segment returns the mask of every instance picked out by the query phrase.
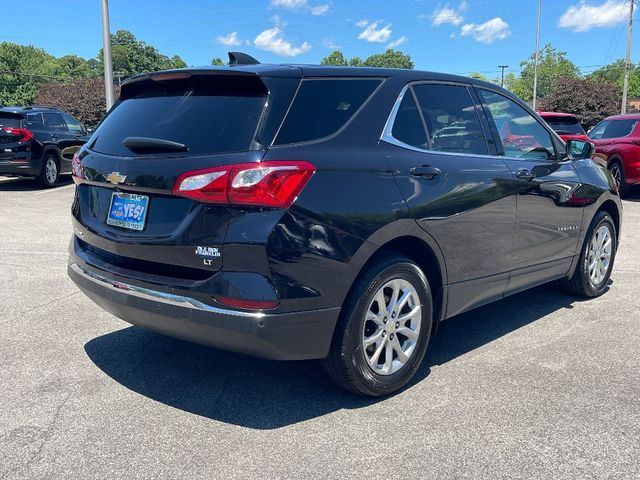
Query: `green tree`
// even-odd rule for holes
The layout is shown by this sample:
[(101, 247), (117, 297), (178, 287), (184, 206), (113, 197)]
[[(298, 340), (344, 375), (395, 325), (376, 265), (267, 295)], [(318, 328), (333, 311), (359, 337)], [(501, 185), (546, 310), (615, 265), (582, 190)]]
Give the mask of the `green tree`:
[(322, 59), (320, 63), (324, 65), (349, 66), (381, 67), (388, 68), (413, 69), (414, 64), (410, 56), (394, 49), (389, 49), (381, 54), (375, 54), (368, 57), (363, 61), (360, 57), (355, 56), (348, 60), (346, 58), (341, 51), (336, 50)]
[[(560, 51), (548, 44), (540, 51), (538, 63), (538, 85), (537, 94), (538, 98), (544, 98), (553, 87), (557, 80), (563, 77), (579, 78), (580, 72), (577, 66), (567, 58), (566, 52)], [(520, 65), (522, 69), (519, 77), (508, 83), (509, 89), (524, 100), (529, 101), (533, 99), (534, 69), (534, 63), (535, 53), (527, 60), (523, 61)]]
[[(113, 70), (119, 74), (125, 76), (133, 75), (141, 73), (176, 68), (183, 68), (187, 64), (177, 55), (170, 58), (160, 53), (155, 47), (137, 39), (132, 33), (126, 30), (118, 30), (116, 33), (111, 35), (112, 47), (112, 56)], [(103, 52), (101, 48), (98, 55), (99, 69), (103, 69)]]
[(612, 115), (619, 111), (621, 99), (620, 93), (615, 83), (611, 81), (601, 80), (592, 77), (580, 78), (566, 76), (556, 80), (552, 88), (541, 102), (541, 106), (543, 110), (573, 113), (585, 127), (593, 126), (604, 117)]
[(90, 63), (84, 59), (75, 55), (67, 55), (56, 59), (54, 72), (56, 76), (67, 77), (87, 77), (96, 76), (97, 73)]
[[(616, 84), (620, 91), (622, 91), (624, 79), (625, 61), (620, 59), (593, 72), (590, 76), (595, 79), (598, 80), (610, 81)], [(640, 64), (631, 64), (629, 74), (629, 98), (640, 97)]]
[(217, 57), (216, 57), (212, 59), (211, 64), (211, 65), (216, 66), (224, 66), (225, 64), (225, 63), (221, 58)]
[(31, 46), (24, 46), (9, 42), (0, 42), (0, 104), (9, 105), (31, 105), (36, 95), (39, 84), (55, 75), (56, 63), (56, 58), (42, 49)]

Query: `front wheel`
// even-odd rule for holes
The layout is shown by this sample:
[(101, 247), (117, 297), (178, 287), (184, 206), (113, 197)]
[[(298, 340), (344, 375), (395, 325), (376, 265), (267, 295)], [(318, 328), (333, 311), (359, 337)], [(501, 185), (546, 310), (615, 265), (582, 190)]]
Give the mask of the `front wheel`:
[(409, 258), (393, 254), (371, 266), (355, 284), (342, 310), (328, 357), (323, 361), (323, 367), (328, 376), (339, 386), (356, 394), (378, 396), (389, 394), (403, 387), (414, 375), (424, 358), (431, 333), (432, 319), (432, 297), (427, 279), (419, 267)]
[(570, 292), (585, 297), (596, 297), (604, 293), (613, 268), (617, 244), (617, 235), (614, 223), (611, 217), (608, 213), (601, 211), (596, 214), (591, 223), (584, 242), (577, 267), (572, 277), (565, 281), (565, 285)]
[(40, 184), (45, 187), (51, 187), (55, 185), (58, 181), (59, 177), (59, 168), (57, 158), (53, 154), (47, 153), (43, 161), (41, 171), (37, 179)]

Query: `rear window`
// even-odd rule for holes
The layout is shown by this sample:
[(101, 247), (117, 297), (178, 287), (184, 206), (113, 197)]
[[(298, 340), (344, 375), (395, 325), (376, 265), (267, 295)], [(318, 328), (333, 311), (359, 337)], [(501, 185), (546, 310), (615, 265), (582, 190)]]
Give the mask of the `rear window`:
[(21, 117), (17, 115), (13, 114), (4, 113), (0, 113), (0, 127), (17, 128), (21, 128)]
[(552, 116), (550, 117), (542, 117), (558, 134), (565, 135), (573, 134), (574, 135), (584, 135), (585, 132), (576, 117)]
[(336, 132), (348, 122), (372, 94), (381, 82), (381, 79), (306, 79), (302, 82), (294, 100), (274, 143), (280, 145), (300, 142), (324, 138)]
[(267, 89), (257, 77), (216, 77), (210, 75), (185, 79), (162, 81), (146, 80), (123, 86), (123, 92), (119, 101), (95, 132), (90, 148), (95, 151), (111, 155), (132, 156), (137, 155), (122, 144), (126, 137), (150, 137), (182, 143), (187, 146), (189, 154), (210, 154), (249, 150), (252, 146), (256, 130), (267, 100)]

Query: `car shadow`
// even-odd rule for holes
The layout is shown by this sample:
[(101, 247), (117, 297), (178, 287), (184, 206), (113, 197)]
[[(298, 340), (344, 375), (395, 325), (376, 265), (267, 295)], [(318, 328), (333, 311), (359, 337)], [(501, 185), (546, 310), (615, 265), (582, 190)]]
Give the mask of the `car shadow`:
[[(35, 178), (7, 178), (0, 181), (0, 192), (42, 191), (48, 189), (38, 183)], [(59, 181), (53, 189), (71, 184), (72, 183), (72, 179), (71, 175), (61, 175)]]
[[(356, 409), (366, 407), (382, 400), (356, 396), (339, 390), (323, 375), (318, 361), (280, 362), (258, 359), (189, 343), (133, 327), (129, 327), (93, 339), (85, 344), (85, 351), (94, 364), (121, 385), (149, 398), (181, 410), (219, 421), (255, 429), (273, 429), (300, 422), (342, 409)], [(455, 317), (442, 323), (431, 341), (427, 356), (416, 376), (405, 390), (426, 378), (433, 366), (445, 364), (560, 309), (569, 308), (580, 299), (561, 292), (556, 284), (549, 284), (508, 298)]]

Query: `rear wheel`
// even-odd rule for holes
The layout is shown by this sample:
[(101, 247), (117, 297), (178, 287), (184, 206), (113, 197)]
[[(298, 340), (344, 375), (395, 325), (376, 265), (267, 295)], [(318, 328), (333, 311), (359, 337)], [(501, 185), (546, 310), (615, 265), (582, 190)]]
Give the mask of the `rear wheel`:
[(626, 182), (626, 178), (624, 173), (624, 169), (622, 165), (618, 160), (614, 160), (609, 166), (609, 170), (611, 175), (617, 183), (619, 189), (619, 193), (621, 197), (627, 194), (629, 190), (629, 186)]
[(47, 187), (51, 187), (55, 185), (58, 181), (59, 177), (59, 169), (58, 160), (54, 154), (50, 153), (46, 153), (43, 161), (40, 173), (37, 179), (39, 183), (43, 186)]
[(414, 375), (423, 360), (430, 337), (432, 322), (432, 297), (427, 279), (418, 266), (409, 258), (398, 255), (392, 255), (373, 265), (355, 284), (341, 314), (341, 319), (336, 329), (329, 355), (323, 362), (323, 367), (328, 376), (339, 386), (356, 394), (378, 396), (389, 394), (403, 387)]
[(583, 245), (578, 264), (572, 277), (565, 281), (565, 285), (570, 292), (585, 297), (596, 297), (604, 293), (614, 264), (617, 242), (617, 236), (614, 224), (610, 215), (605, 212), (599, 212), (593, 219)]

